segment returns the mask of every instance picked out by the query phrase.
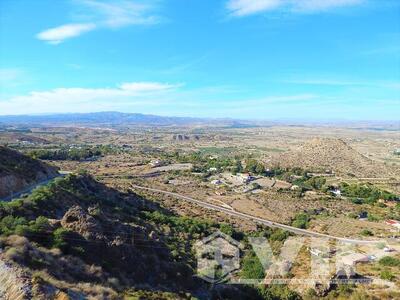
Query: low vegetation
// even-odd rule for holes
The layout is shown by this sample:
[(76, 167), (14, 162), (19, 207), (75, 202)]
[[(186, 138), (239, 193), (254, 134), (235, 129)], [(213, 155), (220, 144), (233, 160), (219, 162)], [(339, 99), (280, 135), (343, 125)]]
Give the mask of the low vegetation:
[(69, 160), (78, 161), (85, 160), (106, 155), (121, 152), (121, 150), (117, 147), (106, 145), (101, 145), (97, 146), (75, 146), (67, 147), (55, 150), (41, 149), (32, 150), (27, 154), (31, 157), (35, 159), (50, 160)]

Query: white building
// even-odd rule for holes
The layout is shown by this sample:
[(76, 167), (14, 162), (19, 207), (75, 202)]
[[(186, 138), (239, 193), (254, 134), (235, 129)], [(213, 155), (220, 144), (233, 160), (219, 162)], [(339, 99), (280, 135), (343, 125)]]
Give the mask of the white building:
[(158, 160), (153, 160), (149, 163), (151, 167), (159, 167), (163, 165), (163, 162), (162, 161), (157, 159)]
[(224, 183), (219, 179), (214, 179), (216, 180), (212, 180), (211, 183), (215, 185), (220, 185)]
[(330, 190), (328, 191), (334, 195), (334, 196), (339, 197), (341, 196), (341, 192), (340, 189), (335, 188), (335, 189)]
[(236, 175), (238, 176), (238, 178), (244, 183), (248, 183), (253, 180), (254, 180), (254, 177), (247, 173), (240, 173)]

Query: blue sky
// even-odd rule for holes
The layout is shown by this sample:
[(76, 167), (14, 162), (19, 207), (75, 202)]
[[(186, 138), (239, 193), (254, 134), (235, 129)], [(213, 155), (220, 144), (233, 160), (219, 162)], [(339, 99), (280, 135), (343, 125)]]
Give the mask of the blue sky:
[(104, 1), (95, 0), (1, 0), (0, 6), (0, 114), (30, 114), (64, 112), (122, 111), (181, 116), (250, 118), (259, 119), (309, 119), (399, 120), (400, 112), (400, 1), (390, 0), (160, 0), (153, 1), (125, 0)]

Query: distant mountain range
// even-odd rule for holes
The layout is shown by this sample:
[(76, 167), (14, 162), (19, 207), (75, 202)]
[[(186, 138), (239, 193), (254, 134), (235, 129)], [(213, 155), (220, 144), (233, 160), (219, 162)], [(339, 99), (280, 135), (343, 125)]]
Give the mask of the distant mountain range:
[(285, 125), (294, 126), (313, 126), (318, 125), (327, 126), (350, 127), (354, 129), (385, 130), (400, 130), (400, 121), (360, 121), (338, 120), (274, 120), (244, 120), (225, 118), (206, 118), (184, 117), (162, 116), (147, 114), (114, 112), (75, 113), (46, 114), (40, 115), (0, 115), (0, 124), (7, 125), (54, 125), (58, 126), (67, 125), (98, 126), (98, 127), (109, 126), (139, 125), (140, 126), (166, 126), (201, 125), (218, 126), (236, 128), (241, 128), (263, 126)]
[(119, 125), (127, 125), (131, 124), (136, 125), (178, 125), (195, 124), (197, 123), (204, 124), (212, 122), (215, 123), (234, 123), (234, 121), (229, 121), (222, 120), (218, 121), (214, 120), (198, 118), (182, 117), (174, 117), (151, 115), (136, 113), (106, 112), (95, 112), (93, 113), (72, 113), (60, 114), (38, 115), (12, 115), (0, 116), (0, 122), (7, 124), (86, 124)]

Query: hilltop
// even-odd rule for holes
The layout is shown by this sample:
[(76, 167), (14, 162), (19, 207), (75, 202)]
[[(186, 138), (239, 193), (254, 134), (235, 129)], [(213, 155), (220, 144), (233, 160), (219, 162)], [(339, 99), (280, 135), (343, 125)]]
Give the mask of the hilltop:
[(58, 174), (57, 168), (53, 167), (42, 162), (31, 158), (9, 148), (0, 145), (0, 198), (9, 196), (11, 192), (15, 192), (20, 191), (36, 183), (41, 182), (54, 177)]
[(370, 177), (383, 177), (393, 175), (393, 171), (387, 166), (379, 162), (374, 161), (358, 152), (341, 139), (329, 138), (314, 138), (304, 143), (299, 149), (281, 154), (276, 159), (275, 163), (282, 167), (297, 167), (314, 171), (324, 171), (329, 170), (343, 176)]

